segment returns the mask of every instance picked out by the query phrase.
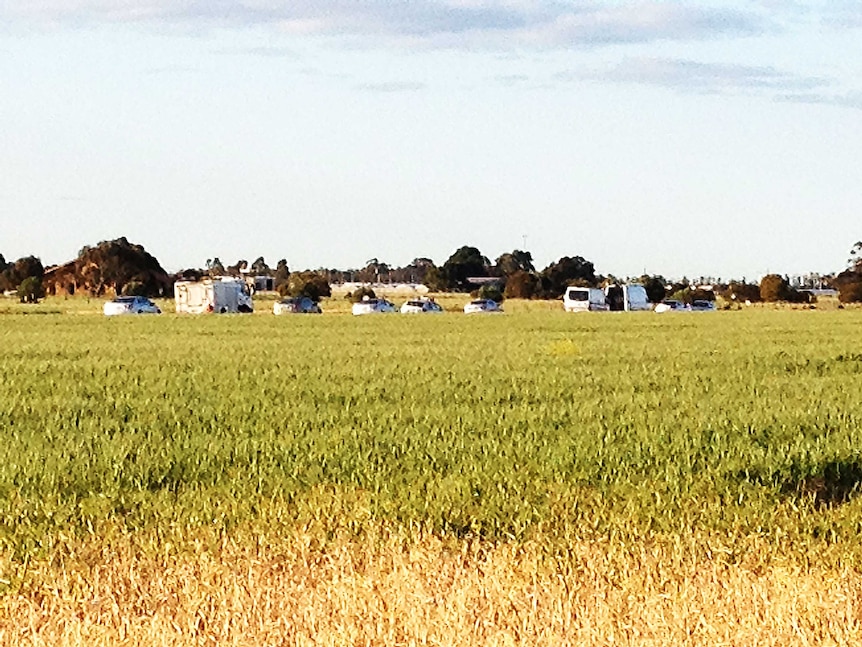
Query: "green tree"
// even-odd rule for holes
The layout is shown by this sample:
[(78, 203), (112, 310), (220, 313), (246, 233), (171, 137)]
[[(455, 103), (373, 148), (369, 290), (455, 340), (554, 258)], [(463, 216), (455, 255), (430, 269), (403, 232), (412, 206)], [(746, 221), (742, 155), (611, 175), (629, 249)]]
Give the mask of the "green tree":
[(252, 274), (256, 276), (268, 276), (272, 275), (272, 270), (265, 261), (264, 257), (260, 256), (252, 264), (250, 269)]
[(773, 302), (790, 300), (790, 287), (788, 281), (780, 275), (776, 274), (768, 274), (761, 279), (759, 290), (761, 300), (765, 302)]
[(504, 299), (504, 294), (499, 285), (495, 282), (482, 285), (476, 292), (476, 297), (482, 299), (489, 299), (501, 304)]
[(41, 277), (35, 276), (29, 276), (20, 283), (17, 289), (18, 295), (21, 303), (38, 303), (39, 299), (43, 298), (45, 295)]
[(653, 303), (659, 303), (666, 297), (667, 293), (666, 284), (667, 286), (667, 281), (661, 276), (652, 276), (644, 275), (639, 278), (646, 291), (649, 301)]
[(574, 257), (562, 257), (556, 263), (552, 263), (541, 272), (540, 277), (543, 298), (553, 299), (560, 298), (568, 285), (579, 284), (593, 287), (596, 283), (596, 277), (593, 263), (579, 256)]
[(728, 285), (726, 289), (722, 291), (721, 295), (726, 301), (742, 303), (747, 301), (754, 302), (760, 301), (760, 290), (759, 285), (748, 283), (743, 279), (742, 281), (731, 281)]
[(41, 280), (44, 274), (44, 269), (40, 259), (32, 255), (20, 258), (13, 263), (7, 263), (5, 268), (2, 273), (3, 279), (5, 289), (13, 290), (18, 289), (21, 283), (28, 278), (35, 277)]
[(445, 279), (448, 288), (459, 290), (465, 290), (469, 288), (468, 277), (488, 277), (489, 261), (477, 248), (469, 246), (462, 246), (449, 257), (442, 267), (442, 274)]
[(527, 251), (515, 250), (513, 252), (503, 254), (496, 259), (496, 270), (501, 276), (508, 277), (518, 272), (535, 272), (531, 253)]
[(354, 291), (346, 295), (346, 298), (353, 303), (357, 303), (362, 301), (366, 298), (371, 299), (376, 298), (375, 290), (367, 286), (361, 286)]
[(503, 295), (507, 298), (524, 299), (530, 299), (534, 297), (540, 284), (537, 276), (533, 273), (526, 271), (517, 271), (507, 278)]
[(274, 275), (274, 290), (281, 292), (281, 286), (288, 284), (290, 272), (286, 259), (279, 259)]
[(78, 284), (94, 295), (101, 295), (107, 290), (111, 290), (116, 294), (122, 294), (128, 283), (140, 283), (143, 287), (139, 290), (147, 296), (157, 296), (166, 292), (170, 289), (171, 280), (156, 258), (150, 254), (140, 245), (130, 243), (126, 238), (122, 237), (114, 240), (100, 242), (94, 247), (86, 246), (82, 248), (75, 262), (75, 271)]
[(214, 258), (206, 260), (206, 269), (210, 277), (225, 276), (227, 273), (223, 264), (218, 257), (214, 257)]
[(231, 276), (239, 277), (243, 275), (243, 274), (248, 267), (248, 262), (244, 259), (240, 259), (233, 265), (227, 267), (227, 273)]
[(331, 296), (331, 289), (326, 275), (319, 272), (311, 271), (290, 273), (287, 283), (281, 285), (278, 291), (283, 296), (304, 296), (309, 298), (316, 302), (322, 298)]
[(854, 272), (862, 274), (862, 241), (857, 241), (850, 250), (849, 257), (847, 263), (849, 269)]
[(855, 303), (862, 302), (862, 281), (858, 281), (854, 282), (845, 282), (840, 284), (838, 288), (839, 292), (839, 301), (842, 303)]

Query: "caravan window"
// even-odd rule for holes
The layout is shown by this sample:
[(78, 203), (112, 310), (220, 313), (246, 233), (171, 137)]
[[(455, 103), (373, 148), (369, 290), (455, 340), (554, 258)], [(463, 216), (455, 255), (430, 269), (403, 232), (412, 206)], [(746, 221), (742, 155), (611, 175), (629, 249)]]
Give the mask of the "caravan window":
[(589, 289), (584, 289), (582, 290), (569, 290), (568, 299), (572, 301), (587, 301), (589, 297)]

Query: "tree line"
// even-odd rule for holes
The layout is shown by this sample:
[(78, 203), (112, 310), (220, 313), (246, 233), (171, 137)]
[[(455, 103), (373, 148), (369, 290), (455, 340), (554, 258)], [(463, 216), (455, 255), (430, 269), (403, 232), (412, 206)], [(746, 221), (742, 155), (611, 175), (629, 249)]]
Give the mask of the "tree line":
[[(476, 247), (465, 245), (456, 250), (438, 267), (431, 258), (419, 257), (404, 267), (394, 267), (373, 257), (360, 269), (325, 269), (291, 271), (286, 259), (279, 260), (273, 269), (262, 256), (250, 263), (243, 259), (226, 265), (217, 257), (206, 259), (204, 267), (184, 269), (174, 274), (167, 273), (156, 258), (142, 247), (122, 237), (82, 248), (75, 259), (64, 264), (45, 268), (39, 258), (31, 255), (8, 263), (0, 253), (0, 290), (16, 292), (22, 302), (35, 302), (46, 294), (63, 294), (168, 296), (175, 281), (221, 276), (253, 276), (269, 278), (269, 286), (283, 295), (308, 296), (316, 300), (331, 295), (330, 285), (348, 283), (400, 283), (423, 284), (434, 292), (468, 292), (500, 301), (506, 298), (535, 299), (558, 299), (569, 285), (594, 287), (622, 282), (620, 277), (598, 274), (592, 262), (580, 256), (565, 256), (537, 271), (530, 251), (516, 249), (498, 256), (493, 262)], [(683, 279), (672, 282), (657, 274), (624, 279), (636, 280), (644, 285), (651, 301), (656, 302), (669, 298), (690, 302), (695, 299), (712, 299), (719, 295), (730, 301), (806, 301), (810, 296), (790, 283), (787, 277), (771, 273), (755, 284), (740, 280), (727, 282)], [(862, 301), (862, 242), (857, 242), (851, 249), (846, 269), (837, 275), (819, 277), (820, 282), (838, 290), (841, 302)]]

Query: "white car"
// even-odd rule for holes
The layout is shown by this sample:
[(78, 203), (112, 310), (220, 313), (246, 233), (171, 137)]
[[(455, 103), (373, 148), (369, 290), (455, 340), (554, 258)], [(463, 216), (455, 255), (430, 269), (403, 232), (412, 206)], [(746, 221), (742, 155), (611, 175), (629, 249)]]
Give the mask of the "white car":
[(401, 313), (442, 313), (443, 309), (441, 306), (431, 299), (424, 298), (422, 299), (415, 299), (406, 301), (401, 307)]
[(352, 311), (353, 315), (361, 315), (379, 313), (387, 313), (396, 312), (396, 306), (391, 302), (384, 298), (364, 298), (360, 302), (353, 304)]
[(673, 312), (686, 312), (691, 311), (691, 306), (680, 301), (667, 299), (655, 305), (654, 312), (658, 313)]
[(103, 309), (104, 315), (109, 316), (132, 314), (161, 314), (160, 308), (148, 298), (137, 296), (121, 296), (104, 304)]
[(277, 315), (297, 313), (316, 313), (318, 314), (322, 312), (320, 306), (308, 297), (290, 297), (277, 302), (273, 306), (273, 313)]
[(464, 306), (464, 314), (494, 312), (503, 312), (502, 307), (496, 302), (490, 299), (476, 299)]

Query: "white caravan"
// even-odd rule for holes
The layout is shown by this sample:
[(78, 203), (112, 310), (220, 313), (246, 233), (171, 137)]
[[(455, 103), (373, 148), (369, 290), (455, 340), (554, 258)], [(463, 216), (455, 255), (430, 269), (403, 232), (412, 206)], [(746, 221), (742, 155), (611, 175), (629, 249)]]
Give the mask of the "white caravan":
[(174, 288), (176, 308), (176, 313), (185, 313), (198, 314), (210, 312), (223, 313), (253, 312), (253, 304), (249, 288), (243, 279), (231, 277), (218, 277), (214, 279), (205, 279), (201, 281), (179, 281), (175, 283)]
[(652, 305), (648, 298), (645, 287), (640, 284), (625, 284), (621, 285), (611, 285), (606, 287), (604, 292), (608, 307), (612, 311), (647, 311), (652, 309)]
[(608, 307), (604, 292), (598, 288), (581, 287), (571, 286), (566, 289), (564, 296), (564, 308), (568, 312), (607, 311)]

